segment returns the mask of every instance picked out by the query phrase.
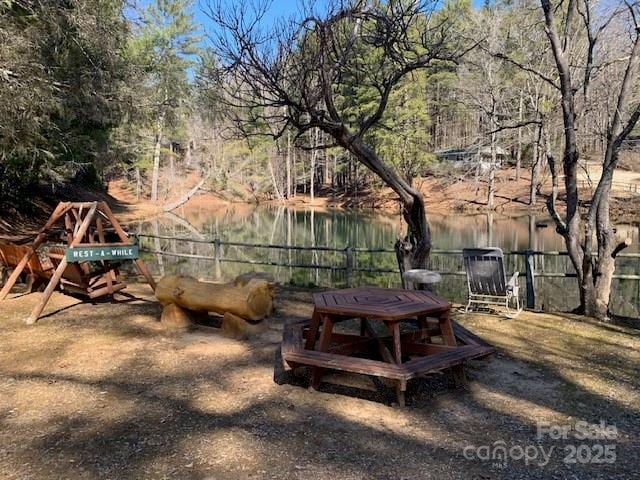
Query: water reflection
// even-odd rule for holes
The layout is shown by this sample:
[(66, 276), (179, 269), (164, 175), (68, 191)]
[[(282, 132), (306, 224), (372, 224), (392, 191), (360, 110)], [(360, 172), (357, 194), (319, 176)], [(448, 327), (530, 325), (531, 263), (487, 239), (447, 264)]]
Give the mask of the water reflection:
[[(161, 238), (142, 238), (142, 247), (166, 254), (147, 254), (146, 260), (156, 275), (179, 273), (205, 279), (230, 279), (239, 273), (253, 269), (271, 271), (279, 281), (308, 286), (344, 286), (347, 281), (344, 270), (346, 256), (342, 250), (348, 246), (359, 248), (392, 248), (397, 237), (406, 229), (398, 215), (367, 211), (354, 211), (335, 209), (295, 209), (266, 206), (233, 205), (217, 209), (188, 209), (143, 222), (132, 228), (140, 233), (172, 237), (266, 244), (332, 247), (341, 251), (309, 251), (221, 246), (218, 253), (222, 263), (198, 257), (215, 257), (214, 243), (193, 243)], [(495, 214), (469, 215), (430, 215), (433, 249), (438, 250), (457, 250), (469, 246), (497, 246), (506, 251), (522, 251), (528, 249), (548, 252), (565, 250), (562, 238), (556, 233), (551, 219), (543, 215), (508, 216)], [(569, 310), (578, 304), (575, 279), (537, 277), (535, 281), (536, 291), (536, 307), (551, 310)], [(615, 280), (612, 310), (618, 314), (637, 317), (640, 286), (636, 280)], [(393, 253), (377, 253), (355, 252), (354, 268), (393, 270), (397, 268)], [(356, 271), (353, 275), (353, 284), (372, 284), (389, 287), (399, 286), (399, 274)], [(463, 301), (466, 296), (465, 276), (447, 275), (438, 287), (439, 292), (454, 301)], [(566, 256), (535, 257), (535, 269), (538, 274), (557, 272), (572, 272)], [(446, 272), (462, 272), (461, 256), (433, 253), (430, 260), (430, 268)], [(619, 258), (618, 273), (635, 274), (640, 273), (640, 258)], [(638, 226), (619, 225), (618, 230), (633, 239), (633, 247), (627, 251), (638, 251)], [(509, 255), (506, 259), (507, 274), (516, 270), (524, 272), (524, 257)], [(326, 268), (299, 268), (279, 266), (273, 264), (324, 266)], [(250, 265), (236, 262), (240, 260), (251, 262), (264, 262), (272, 265)], [(171, 254), (190, 255), (185, 259)]]

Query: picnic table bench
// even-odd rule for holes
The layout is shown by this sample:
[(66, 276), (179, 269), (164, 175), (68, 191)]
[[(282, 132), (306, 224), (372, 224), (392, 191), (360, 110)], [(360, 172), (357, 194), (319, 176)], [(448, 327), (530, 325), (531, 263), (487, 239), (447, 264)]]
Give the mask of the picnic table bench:
[[(281, 350), (284, 369), (289, 370), (302, 366), (312, 367), (310, 386), (315, 389), (321, 381), (325, 368), (386, 378), (395, 381), (398, 404), (404, 406), (407, 381), (418, 376), (450, 368), (458, 382), (464, 381), (463, 363), (470, 359), (490, 355), (494, 349), (450, 319), (450, 304), (431, 292), (423, 291), (362, 287), (316, 293), (313, 297), (315, 307), (311, 321), (285, 325)], [(359, 333), (334, 332), (334, 324), (352, 319), (359, 319)], [(404, 322), (417, 323), (417, 328), (401, 330), (400, 325)], [(378, 335), (375, 322), (381, 322), (388, 335)]]

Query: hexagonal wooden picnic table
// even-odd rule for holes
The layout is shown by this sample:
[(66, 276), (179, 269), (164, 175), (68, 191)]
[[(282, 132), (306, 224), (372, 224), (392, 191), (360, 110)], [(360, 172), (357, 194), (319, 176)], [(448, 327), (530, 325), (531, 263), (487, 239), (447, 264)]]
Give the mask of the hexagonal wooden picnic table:
[[(304, 365), (312, 367), (311, 387), (316, 388), (321, 380), (324, 369), (333, 369), (382, 377), (395, 380), (398, 403), (404, 405), (407, 380), (431, 372), (451, 368), (457, 381), (464, 381), (463, 364), (466, 360), (490, 354), (494, 350), (465, 330), (470, 335), (460, 334), (458, 343), (450, 315), (451, 304), (431, 292), (370, 287), (361, 287), (321, 292), (313, 295), (315, 307), (310, 324), (300, 323), (286, 326), (283, 336), (282, 353), (285, 370)], [(360, 334), (336, 333), (332, 330), (336, 323), (354, 318), (360, 320)], [(382, 322), (391, 335), (384, 337), (379, 336), (371, 324), (374, 320)], [(418, 329), (401, 332), (400, 322), (417, 322)], [(377, 360), (353, 356), (353, 354), (374, 353), (383, 360)], [(441, 336), (442, 343), (432, 343), (433, 336)]]

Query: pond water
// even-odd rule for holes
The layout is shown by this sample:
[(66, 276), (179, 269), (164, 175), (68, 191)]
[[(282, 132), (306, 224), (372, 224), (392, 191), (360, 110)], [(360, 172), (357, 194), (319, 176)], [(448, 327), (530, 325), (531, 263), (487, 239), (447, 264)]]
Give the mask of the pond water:
[[(130, 230), (142, 234), (169, 238), (140, 237), (145, 259), (156, 275), (181, 273), (204, 279), (230, 279), (239, 273), (253, 270), (272, 272), (279, 282), (311, 287), (316, 286), (376, 285), (388, 287), (398, 286), (400, 281), (395, 257), (392, 251), (364, 252), (357, 249), (392, 249), (395, 241), (406, 227), (397, 214), (360, 210), (287, 208), (280, 206), (251, 206), (238, 204), (216, 209), (191, 208), (132, 225)], [(510, 216), (494, 214), (462, 215), (454, 212), (450, 215), (429, 215), (434, 253), (430, 257), (430, 268), (446, 274), (436, 288), (437, 292), (453, 301), (461, 302), (466, 299), (466, 282), (460, 253), (445, 252), (471, 246), (498, 246), (506, 252), (530, 249), (548, 252), (565, 250), (562, 238), (556, 233), (551, 218), (541, 215)], [(551, 310), (570, 310), (578, 304), (575, 278), (543, 276), (572, 271), (566, 256), (535, 256), (535, 270), (536, 308)], [(614, 280), (612, 311), (618, 314), (633, 317), (639, 317), (640, 283), (636, 280)], [(299, 250), (256, 248), (243, 245), (228, 246), (225, 242), (256, 244), (330, 247), (334, 250)], [(618, 258), (617, 273), (632, 275), (640, 274), (640, 258)], [(524, 255), (506, 255), (507, 275), (516, 270), (524, 273)], [(633, 239), (633, 247), (626, 252), (638, 252), (639, 231), (637, 226), (619, 225), (618, 230)], [(348, 277), (344, 268), (348, 261), (345, 247), (353, 247), (353, 273)], [(221, 262), (214, 262), (216, 237), (223, 242), (218, 251)], [(174, 238), (190, 238), (201, 242), (186, 242)], [(521, 277), (523, 299), (525, 278)], [(366, 272), (373, 269), (383, 272)]]

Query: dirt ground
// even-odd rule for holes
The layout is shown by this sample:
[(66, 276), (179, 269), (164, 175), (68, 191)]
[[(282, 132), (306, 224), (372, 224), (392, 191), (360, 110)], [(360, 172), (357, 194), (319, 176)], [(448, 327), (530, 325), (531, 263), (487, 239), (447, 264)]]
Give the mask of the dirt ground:
[[(499, 349), (493, 360), (472, 362), (468, 367), (469, 390), (454, 389), (446, 374), (410, 381), (406, 409), (393, 406), (393, 389), (374, 384), (368, 377), (329, 375), (319, 391), (309, 392), (301, 381), (277, 386), (272, 376), (283, 323), (309, 317), (311, 309), (310, 291), (278, 289), (277, 311), (266, 332), (248, 341), (230, 340), (210, 331), (168, 332), (158, 322), (160, 308), (145, 285), (133, 285), (113, 302), (90, 304), (56, 293), (38, 325), (29, 327), (22, 322), (40, 296), (14, 294), (0, 305), (0, 477), (6, 479), (72, 478), (223, 479), (513, 479), (536, 478), (563, 479), (640, 479), (640, 330), (586, 322), (567, 316), (527, 313), (514, 320), (479, 314), (457, 316), (463, 324)], [(616, 427), (615, 436), (609, 429), (608, 438), (580, 439), (581, 421)], [(569, 428), (566, 438), (536, 437), (539, 421)], [(499, 444), (509, 449), (504, 463), (486, 458), (499, 452)], [(549, 455), (546, 465), (540, 447)]]

